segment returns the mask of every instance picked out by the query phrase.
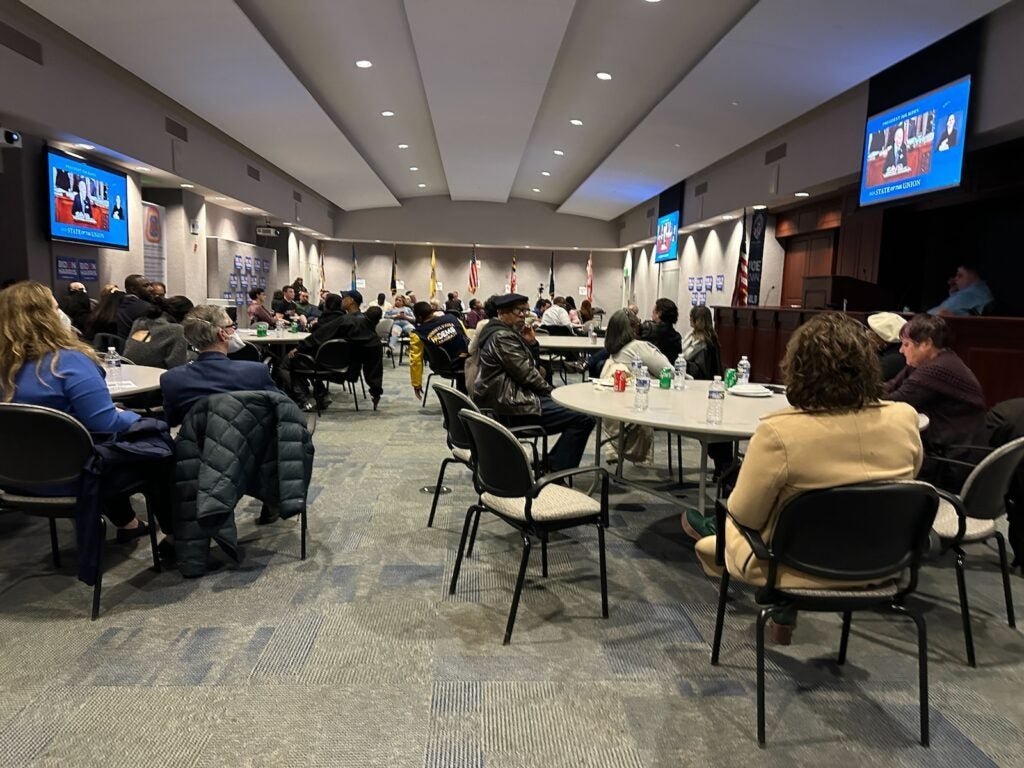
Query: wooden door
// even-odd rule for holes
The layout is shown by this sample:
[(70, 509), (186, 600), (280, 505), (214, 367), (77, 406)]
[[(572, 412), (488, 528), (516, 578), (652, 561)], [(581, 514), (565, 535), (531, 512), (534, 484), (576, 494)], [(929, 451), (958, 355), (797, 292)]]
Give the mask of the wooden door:
[(834, 274), (836, 248), (835, 244), (836, 238), (834, 229), (805, 235), (795, 236), (788, 239), (784, 260), (782, 296), (780, 303), (782, 307), (801, 307), (803, 294), (803, 278), (811, 276), (826, 276)]

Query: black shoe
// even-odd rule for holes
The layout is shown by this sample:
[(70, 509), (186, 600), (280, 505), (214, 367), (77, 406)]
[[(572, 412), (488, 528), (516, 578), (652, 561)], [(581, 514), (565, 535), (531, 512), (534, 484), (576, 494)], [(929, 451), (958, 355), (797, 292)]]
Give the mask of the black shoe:
[(380, 397), (381, 396), (377, 395), (372, 397), (372, 402), (373, 410), (377, 410), (378, 405), (380, 401)]
[(317, 407), (321, 410), (326, 410), (330, 406), (333, 401), (330, 397), (326, 396), (316, 398)]
[(257, 520), (257, 525), (265, 525), (273, 523), (280, 519), (279, 512), (275, 510), (272, 510), (264, 506)]
[(172, 564), (176, 562), (176, 551), (174, 543), (165, 538), (158, 543), (157, 550), (158, 555), (165, 563)]
[(121, 544), (128, 543), (149, 534), (149, 529), (145, 522), (140, 520), (137, 527), (129, 529), (123, 528), (118, 528), (116, 534), (116, 543)]

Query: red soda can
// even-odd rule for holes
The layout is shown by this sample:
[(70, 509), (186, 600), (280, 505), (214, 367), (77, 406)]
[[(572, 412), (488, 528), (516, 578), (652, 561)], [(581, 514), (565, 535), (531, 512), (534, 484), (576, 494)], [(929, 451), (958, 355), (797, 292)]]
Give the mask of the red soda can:
[(626, 388), (626, 383), (627, 373), (623, 370), (614, 370), (614, 391), (619, 392), (624, 392)]

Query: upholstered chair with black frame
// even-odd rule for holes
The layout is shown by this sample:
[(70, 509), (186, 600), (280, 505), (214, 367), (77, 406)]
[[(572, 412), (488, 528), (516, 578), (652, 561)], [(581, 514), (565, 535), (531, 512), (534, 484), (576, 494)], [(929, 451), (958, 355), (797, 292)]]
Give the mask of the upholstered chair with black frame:
[[(609, 474), (602, 467), (586, 467), (555, 472), (536, 479), (533, 475), (528, 457), (516, 435), (494, 420), (464, 408), (459, 414), (469, 436), (474, 470), (474, 483), (479, 500), (467, 510), (449, 592), (455, 594), (472, 521), (479, 511), (490, 512), (517, 530), (523, 541), (522, 556), (503, 643), (510, 642), (528, 564), (532, 536), (546, 545), (550, 533), (582, 525), (596, 525), (598, 537), (602, 616), (608, 618), (605, 530), (608, 523), (608, 500)], [(601, 480), (599, 501), (559, 483), (584, 473), (597, 473)], [(548, 577), (546, 546), (542, 548), (542, 576)]]
[(395, 321), (391, 318), (383, 318), (376, 324), (375, 331), (382, 344), (382, 354), (386, 357), (390, 358), (394, 369), (396, 365), (394, 354), (389, 344), (392, 330)]
[[(1024, 459), (1024, 436), (991, 451), (971, 470), (958, 495), (939, 489), (941, 500), (933, 529), (942, 542), (944, 552), (950, 550), (956, 555), (955, 565), (967, 660), (970, 666), (976, 666), (976, 660), (965, 576), (965, 553), (962, 545), (986, 542), (995, 539), (998, 548), (1008, 626), (1012, 628), (1016, 627), (1005, 539), (997, 527), (997, 521), (1006, 515), (1006, 498), (1014, 476)], [(951, 459), (932, 457), (938, 461), (969, 467), (969, 463)]]
[[(357, 352), (350, 341), (346, 339), (332, 339), (319, 346), (312, 358), (305, 355), (296, 355), (292, 360), (291, 374), (307, 377), (310, 381), (320, 381), (327, 385), (332, 382), (341, 385), (353, 394), (354, 410), (359, 411), (358, 398), (355, 387), (355, 382), (360, 382), (361, 370), (357, 356)], [(316, 402), (317, 414), (321, 414), (320, 398), (313, 398)]]
[(425, 407), (429, 394), (429, 389), (432, 378), (437, 376), (446, 380), (455, 386), (458, 378), (464, 376), (465, 358), (453, 359), (443, 347), (423, 342), (424, 355), (429, 369), (421, 405)]
[[(765, 662), (764, 637), (766, 620), (784, 611), (841, 612), (843, 621), (837, 662), (845, 664), (853, 610), (874, 610), (905, 615), (916, 623), (918, 640), (920, 743), (929, 746), (929, 735), (926, 622), (922, 614), (904, 605), (905, 598), (916, 590), (918, 569), (939, 504), (938, 492), (930, 485), (916, 480), (848, 485), (804, 492), (789, 500), (779, 513), (769, 544), (755, 531), (730, 520), (768, 571), (765, 583), (756, 585), (755, 600), (762, 607), (756, 621), (757, 737), (759, 745), (765, 745)], [(717, 501), (718, 526), (716, 563), (723, 568), (711, 658), (712, 665), (718, 665), (730, 575), (725, 563), (726, 503)], [(812, 578), (821, 583), (813, 588), (793, 588), (780, 585), (780, 567)], [(850, 584), (863, 583), (869, 586), (851, 588)]]

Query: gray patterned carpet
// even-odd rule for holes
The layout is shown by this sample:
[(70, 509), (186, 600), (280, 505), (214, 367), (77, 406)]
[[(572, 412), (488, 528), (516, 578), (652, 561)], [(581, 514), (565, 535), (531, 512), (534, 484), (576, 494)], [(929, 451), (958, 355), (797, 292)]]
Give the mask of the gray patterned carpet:
[[(678, 525), (679, 508), (638, 493), (615, 492), (608, 542), (611, 618), (601, 620), (595, 532), (587, 528), (552, 541), (550, 578), (541, 580), (539, 562), (532, 564), (511, 646), (500, 645), (519, 554), (519, 541), (506, 525), (484, 518), (474, 558), (465, 564), (457, 596), (446, 594), (463, 514), (472, 497), (465, 470), (452, 468), (434, 529), (424, 527), (430, 500), (417, 489), (432, 483), (444, 451), (438, 406), (418, 407), (408, 386), (407, 369), (387, 369), (382, 411), (355, 411), (341, 396), (319, 423), (310, 520), (310, 558), (299, 562), (297, 522), (255, 527), (256, 504), (238, 510), (246, 562), (193, 581), (147, 569), (148, 547), (110, 547), (101, 617), (88, 621), (89, 590), (75, 579), (71, 526), (62, 527), (66, 565), (58, 574), (51, 567), (45, 525), (14, 515), (0, 516), (0, 766), (425, 766), (429, 768), (540, 766), (834, 765), (969, 766), (1024, 764), (1024, 638), (1005, 624), (994, 551), (973, 548), (969, 579), (980, 668), (966, 667), (951, 563), (925, 568), (921, 593), (930, 632), (932, 749), (918, 747), (913, 625), (868, 614), (855, 617), (847, 666), (835, 665), (839, 617), (802, 615), (793, 646), (768, 651), (768, 748), (760, 751), (755, 742), (753, 612), (750, 594), (741, 589), (730, 608), (720, 668), (708, 662), (716, 584), (703, 576)], [(664, 467), (664, 441), (655, 464)]]

